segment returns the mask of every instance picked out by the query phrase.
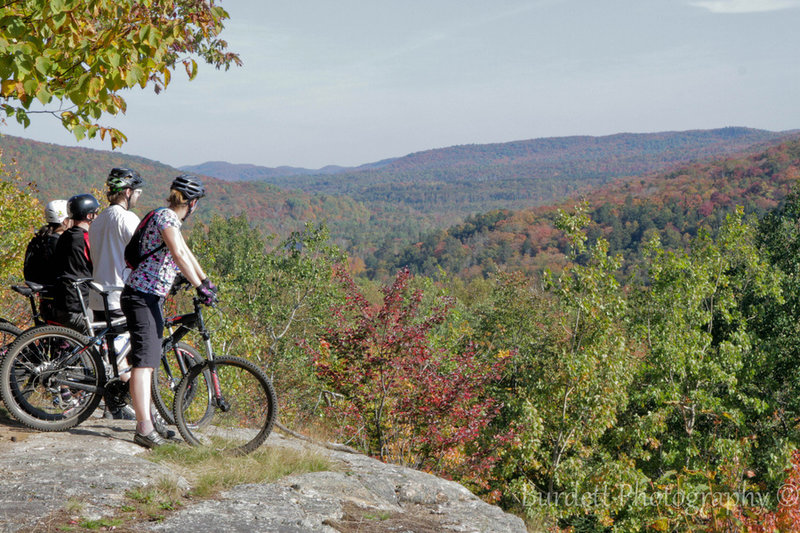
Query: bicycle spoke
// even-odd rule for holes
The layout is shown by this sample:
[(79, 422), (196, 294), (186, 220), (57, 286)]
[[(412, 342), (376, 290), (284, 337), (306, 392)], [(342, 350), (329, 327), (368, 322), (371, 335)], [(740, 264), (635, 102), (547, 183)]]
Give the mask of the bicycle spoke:
[[(168, 425), (174, 425), (175, 421), (173, 413), (173, 401), (176, 390), (183, 376), (183, 372), (178, 362), (178, 357), (182, 360), (184, 368), (188, 369), (202, 362), (203, 358), (196, 349), (187, 344), (181, 342), (176, 345), (174, 349), (164, 352), (161, 363), (154, 370), (151, 390), (153, 402), (161, 415)], [(195, 394), (197, 389), (191, 386), (188, 393)], [(210, 408), (206, 416), (211, 416), (214, 408)], [(204, 381), (197, 386), (206, 387), (206, 382)], [(197, 419), (202, 422), (203, 417)]]
[(99, 402), (105, 370), (99, 355), (83, 350), (89, 340), (68, 329), (54, 326), (43, 326), (22, 334), (6, 355), (0, 368), (0, 391), (10, 413), (25, 425), (45, 431), (66, 429), (79, 423), (90, 415)]

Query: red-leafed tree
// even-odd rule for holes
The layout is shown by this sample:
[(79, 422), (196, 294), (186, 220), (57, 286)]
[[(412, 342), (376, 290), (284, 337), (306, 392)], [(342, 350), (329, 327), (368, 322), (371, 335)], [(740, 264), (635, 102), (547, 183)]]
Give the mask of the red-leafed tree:
[(731, 523), (748, 533), (800, 532), (800, 451), (794, 451), (792, 457), (792, 467), (787, 470), (787, 477), (783, 485), (778, 492), (777, 508), (773, 511), (769, 511), (756, 507), (740, 507), (735, 514), (734, 520), (726, 522), (724, 527), (728, 527)]
[(384, 288), (382, 305), (375, 307), (369, 304), (344, 270), (339, 270), (338, 276), (347, 294), (345, 305), (334, 310), (336, 326), (323, 335), (316, 346), (307, 346), (313, 357), (316, 372), (338, 399), (330, 406), (331, 414), (344, 417), (348, 421), (340, 426), (341, 433), (358, 442), (367, 452), (384, 460), (427, 470), (440, 472), (462, 466), (471, 459), (464, 452), (464, 447), (475, 440), (501, 407), (484, 391), (489, 383), (498, 380), (506, 359), (502, 356), (483, 361), (471, 350), (458, 351), (436, 346), (432, 332), (446, 320), (451, 302), (441, 297), (429, 310), (423, 303), (423, 291), (410, 288), (412, 276), (407, 269), (399, 272), (393, 284)]

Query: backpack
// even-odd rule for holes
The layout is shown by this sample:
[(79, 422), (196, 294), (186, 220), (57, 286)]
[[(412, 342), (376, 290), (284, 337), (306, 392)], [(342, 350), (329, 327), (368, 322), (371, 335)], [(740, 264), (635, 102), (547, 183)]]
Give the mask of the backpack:
[(138, 225), (131, 238), (124, 250), (124, 257), (126, 266), (132, 270), (136, 269), (139, 265), (149, 257), (165, 247), (164, 241), (156, 248), (148, 252), (143, 254), (141, 250), (141, 240), (146, 226), (156, 212), (165, 208), (159, 208), (149, 212)]
[(45, 285), (50, 285), (55, 282), (55, 278), (53, 270), (53, 261), (56, 243), (59, 236), (58, 234), (45, 234), (40, 231), (32, 239), (29, 243), (26, 249), (23, 266), (23, 274), (25, 280)]

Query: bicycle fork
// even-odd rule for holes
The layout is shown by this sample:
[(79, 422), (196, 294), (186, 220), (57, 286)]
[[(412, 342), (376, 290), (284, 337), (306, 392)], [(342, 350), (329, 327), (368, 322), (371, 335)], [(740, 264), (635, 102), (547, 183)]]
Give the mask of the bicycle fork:
[(230, 405), (224, 397), (223, 397), (220, 385), (215, 362), (213, 355), (213, 350), (211, 345), (210, 336), (206, 333), (204, 333), (203, 338), (206, 346), (206, 350), (209, 357), (207, 360), (213, 388), (214, 392), (214, 404), (223, 412), (228, 412), (230, 409)]

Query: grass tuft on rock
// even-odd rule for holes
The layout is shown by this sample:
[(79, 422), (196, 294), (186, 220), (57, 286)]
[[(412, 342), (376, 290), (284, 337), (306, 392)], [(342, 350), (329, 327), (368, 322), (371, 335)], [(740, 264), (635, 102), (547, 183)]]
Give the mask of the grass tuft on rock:
[(323, 456), (309, 451), (272, 447), (263, 447), (247, 455), (235, 456), (210, 447), (173, 446), (156, 447), (149, 456), (149, 460), (168, 464), (188, 480), (192, 487), (190, 496), (198, 498), (208, 498), (240, 484), (272, 482), (288, 475), (333, 470), (330, 461)]

